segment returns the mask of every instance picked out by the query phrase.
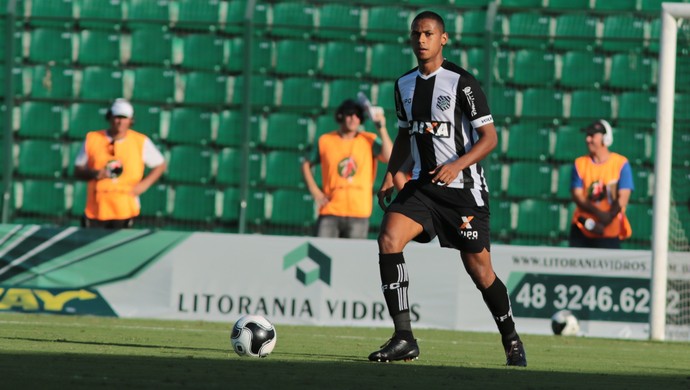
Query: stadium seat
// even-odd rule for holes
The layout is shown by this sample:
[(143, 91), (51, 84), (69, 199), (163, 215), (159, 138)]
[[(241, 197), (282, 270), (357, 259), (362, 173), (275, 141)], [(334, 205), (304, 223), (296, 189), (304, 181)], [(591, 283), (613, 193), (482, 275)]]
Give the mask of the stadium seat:
[(168, 167), (165, 176), (167, 182), (174, 183), (183, 183), (206, 184), (211, 181), (212, 173), (212, 167), (213, 151), (206, 147), (190, 145), (175, 145), (170, 148), (169, 152)]
[(120, 48), (121, 34), (110, 31), (88, 30), (84, 29), (79, 34), (79, 48), (77, 58), (78, 63), (82, 65), (88, 65), (115, 66), (119, 65), (121, 60), (121, 50)]
[(67, 28), (71, 27), (74, 21), (73, 16), (73, 0), (32, 0), (31, 5), (30, 15), (28, 19), (30, 25), (34, 27), (54, 27)]
[[(690, 92), (690, 55), (683, 56), (677, 56), (676, 61), (676, 91)], [(687, 34), (690, 36), (690, 29)]]
[(72, 63), (72, 32), (66, 30), (51, 28), (37, 28), (30, 32), (30, 42), (28, 60), (35, 63), (43, 63), (68, 64)]
[(308, 39), (315, 29), (316, 9), (313, 5), (299, 1), (286, 1), (273, 4), (273, 21), (271, 29), (271, 34), (278, 37), (287, 37), (301, 39)]
[(170, 10), (169, 10), (172, 0), (159, 0), (152, 2), (149, 0), (129, 0), (128, 4), (127, 25), (130, 28), (136, 28), (142, 26), (154, 24), (163, 25), (167, 25), (170, 20)]
[(399, 77), (416, 66), (415, 58), (411, 48), (407, 45), (394, 44), (388, 43), (377, 43), (372, 46), (371, 51), (371, 66), (369, 74), (372, 78), (379, 79), (390, 79), (394, 77)]
[(67, 161), (66, 168), (65, 177), (70, 178), (74, 178), (74, 174), (75, 160), (83, 145), (85, 141), (81, 140), (76, 141), (71, 141), (67, 143)]
[(511, 160), (534, 161), (546, 161), (550, 154), (550, 129), (533, 124), (516, 124), (509, 127), (509, 132), (508, 145), (506, 151), (506, 157)]
[(62, 105), (54, 103), (26, 101), (20, 105), (20, 121), (18, 135), (22, 137), (37, 138), (44, 138), (57, 139), (61, 137), (63, 131), (62, 120), (64, 108)]
[(603, 33), (602, 37), (601, 48), (606, 51), (620, 51), (639, 50), (643, 41), (645, 32), (645, 24), (643, 19), (629, 14), (618, 15), (617, 13), (604, 18), (603, 23)]
[(125, 2), (121, 0), (104, 1), (100, 0), (76, 0), (76, 6), (78, 10), (79, 20), (79, 27), (84, 28), (111, 29), (119, 30), (123, 19), (123, 7)]
[(460, 42), (464, 47), (478, 46), (482, 46), (485, 40), (486, 22), (486, 10), (468, 10), (462, 14), (460, 34)]
[(609, 88), (616, 89), (627, 89), (646, 90), (654, 85), (654, 77), (657, 70), (656, 61), (650, 57), (646, 57), (636, 53), (617, 53), (611, 56), (611, 66), (610, 77), (608, 81)]
[(599, 11), (636, 11), (637, 5), (637, 0), (595, 0), (594, 4), (593, 9)]
[(303, 153), (288, 151), (275, 150), (266, 154), (266, 172), (265, 185), (270, 188), (284, 188), (301, 189), (305, 187), (301, 169), (301, 164), (304, 158)]
[(188, 30), (207, 31), (216, 27), (220, 21), (220, 4), (222, 3), (217, 0), (177, 0), (178, 8), (178, 14), (175, 26), (177, 29)]
[[(242, 178), (243, 155), (241, 148), (235, 148), (225, 147), (218, 153), (218, 165), (216, 177), (216, 183), (223, 186), (228, 185), (233, 186), (237, 186), (241, 184)], [(249, 166), (248, 176), (248, 183), (251, 185), (256, 185), (263, 182), (263, 154), (254, 151), (249, 154), (248, 162)]]
[(547, 86), (554, 83), (555, 77), (555, 55), (551, 52), (532, 49), (520, 49), (515, 54), (515, 62), (512, 82), (520, 86)]
[[(487, 76), (487, 64), (485, 60), (485, 50), (480, 47), (471, 47), (460, 53), (460, 59), (457, 63), (472, 74), (477, 79), (482, 83), (486, 83), (488, 81)], [(498, 65), (497, 56), (493, 56), (493, 61), (494, 67)]]
[(686, 109), (690, 106), (690, 93), (686, 92), (686, 93), (675, 93), (674, 115), (674, 119), (676, 122), (688, 124), (690, 123), (690, 110)]
[(183, 75), (182, 78), (184, 86), (184, 102), (195, 104), (220, 105), (225, 104), (227, 100), (228, 84), (228, 77), (219, 73), (213, 73), (207, 72), (195, 71)]
[(522, 91), (522, 106), (521, 117), (527, 119), (534, 120), (538, 120), (544, 123), (551, 123), (555, 120), (563, 117), (563, 94), (561, 91), (545, 88), (528, 88)]
[(327, 89), (328, 93), (327, 108), (337, 108), (346, 99), (357, 99), (357, 94), (360, 92), (364, 93), (371, 101), (371, 84), (362, 80), (342, 79), (337, 79), (328, 83)]
[(276, 59), (275, 72), (282, 75), (312, 76), (318, 71), (320, 56), (320, 44), (316, 42), (301, 40), (285, 39), (276, 43)]
[(281, 149), (301, 151), (305, 150), (310, 144), (311, 119), (301, 114), (276, 112), (270, 115), (267, 120), (266, 135), (262, 147), (269, 149)]
[(366, 66), (367, 46), (362, 44), (351, 42), (330, 41), (324, 45), (324, 60), (321, 72), (324, 76), (339, 77), (346, 77), (353, 78), (360, 77), (366, 74)]
[(493, 197), (500, 197), (504, 193), (503, 182), (503, 177), (504, 165), (499, 162), (486, 162), (481, 165), (484, 169), (484, 173), (487, 183), (490, 195)]
[(71, 206), (69, 210), (69, 215), (76, 217), (81, 217), (84, 213), (86, 204), (88, 181), (77, 180), (72, 183), (72, 201)]
[(368, 16), (366, 20), (365, 39), (372, 42), (394, 42), (403, 43), (408, 39), (411, 13), (404, 8), (397, 5), (391, 5), (389, 6), (373, 6), (368, 9)]
[[(256, 108), (263, 107), (271, 107), (275, 105), (276, 84), (277, 84), (276, 80), (270, 77), (261, 75), (251, 75), (251, 105)], [(243, 96), (244, 76), (238, 76), (233, 79), (232, 97), (229, 102), (232, 104), (242, 104), (243, 100)], [(295, 83), (294, 87), (301, 87), (300, 83)], [(299, 97), (299, 88), (294, 92), (297, 92)], [(311, 99), (308, 103), (315, 103)], [(318, 100), (320, 105), (321, 100)]]
[(515, 162), (509, 166), (507, 186), (506, 189), (506, 196), (513, 198), (549, 198), (551, 195), (551, 188), (552, 170), (550, 165), (545, 163), (527, 162)]
[(207, 34), (190, 34), (180, 38), (182, 49), (182, 58), (179, 65), (184, 69), (201, 70), (209, 70), (220, 71), (224, 64), (225, 48), (225, 39), (215, 35)]
[(650, 185), (653, 181), (653, 173), (648, 169), (644, 167), (640, 166), (632, 166), (633, 176), (634, 190), (632, 191), (630, 201), (635, 203), (646, 202), (651, 202), (650, 191), (651, 186)]
[(378, 204), (378, 199), (376, 195), (373, 195), (373, 204), (372, 213), (369, 218), (369, 227), (370, 233), (375, 233), (377, 236), (381, 225), (385, 212)]
[(163, 183), (156, 183), (150, 187), (147, 191), (140, 195), (141, 213), (141, 217), (165, 217), (168, 213), (168, 185)]
[(394, 91), (395, 86), (394, 81), (385, 81), (377, 84), (377, 91), (375, 99), (372, 99), (372, 103), (382, 107), (387, 111), (391, 110), (395, 110)]
[(216, 217), (216, 190), (212, 187), (193, 185), (176, 185), (173, 191), (174, 198), (172, 211), (170, 215), (173, 220), (206, 223), (210, 222)]
[[(64, 99), (69, 99), (73, 98), (74, 88), (74, 69), (62, 66), (37, 65), (28, 69), (31, 75), (31, 92), (30, 97), (35, 98)], [(21, 77), (15, 77), (14, 82), (22, 82), (21, 75), (17, 75)], [(23, 85), (19, 84), (19, 89), (14, 91), (21, 91)]]
[(282, 96), (279, 97), (280, 106), (286, 108), (299, 108), (306, 112), (313, 111), (318, 111), (323, 105), (325, 101), (324, 96), (325, 83), (318, 79), (303, 77), (291, 77), (283, 80)]
[(587, 150), (585, 142), (586, 134), (582, 132), (580, 126), (561, 126), (556, 128), (555, 135), (556, 135), (553, 159), (558, 162), (572, 162), (574, 159), (587, 153)]
[(501, 7), (512, 8), (539, 8), (543, 5), (541, 0), (501, 0)]
[(618, 97), (618, 119), (619, 123), (633, 123), (637, 125), (647, 125), (656, 122), (656, 113), (658, 101), (656, 93), (631, 91), (621, 93)]
[(521, 237), (528, 238), (554, 239), (559, 236), (561, 229), (561, 205), (557, 203), (541, 200), (526, 199), (518, 203), (517, 222), (515, 233)]
[(176, 73), (173, 69), (147, 66), (142, 66), (131, 70), (127, 71), (131, 81), (131, 99), (136, 102), (171, 103), (175, 100), (176, 84)]
[(36, 180), (30, 179), (19, 182), (15, 182), (14, 190), (15, 209), (24, 215), (36, 216), (59, 217), (65, 215), (67, 211), (66, 198), (67, 200), (67, 185), (63, 181), (57, 180)]
[[(225, 30), (227, 33), (236, 34), (242, 33), (246, 27), (244, 22), (245, 18), (247, 2), (246, 0), (228, 0), (225, 24)], [(252, 21), (254, 26), (255, 32), (262, 36), (268, 27), (268, 18), (269, 6), (266, 1), (261, 0), (255, 2)]]
[(514, 48), (520, 48), (543, 49), (547, 47), (549, 43), (550, 27), (550, 17), (540, 12), (517, 12), (510, 15), (508, 19), (509, 27), (508, 34), (508, 45)]
[[(252, 69), (254, 73), (265, 73), (273, 69), (273, 62), (274, 44), (272, 40), (264, 38), (258, 37), (253, 40), (251, 62), (252, 60)], [(225, 69), (231, 72), (241, 72), (244, 68), (245, 54), (244, 38), (240, 37), (236, 37), (228, 40), (228, 61)]]
[(170, 111), (170, 123), (167, 136), (166, 141), (170, 143), (178, 143), (204, 145), (210, 143), (212, 136), (212, 114), (205, 109), (192, 107), (179, 107)]
[(555, 195), (555, 199), (561, 201), (567, 201), (572, 199), (571, 190), (571, 184), (574, 165), (572, 162), (560, 165), (557, 169), (557, 189)]
[(612, 112), (613, 94), (599, 90), (576, 90), (571, 93), (569, 124), (584, 125), (598, 119), (608, 119), (612, 117)]
[(565, 13), (555, 18), (556, 25), (554, 34), (553, 47), (558, 50), (592, 50), (595, 46), (597, 30), (597, 18), (588, 14), (582, 13)]
[(153, 25), (139, 27), (131, 32), (131, 46), (129, 60), (130, 63), (136, 65), (144, 65), (167, 66), (171, 65), (172, 55), (172, 34), (164, 27)]
[(161, 118), (163, 110), (160, 106), (134, 103), (135, 113), (135, 120), (132, 128), (137, 131), (148, 136), (154, 143), (159, 142), (161, 135)]
[(270, 214), (269, 221), (272, 225), (283, 225), (299, 227), (307, 227), (313, 225), (315, 218), (315, 207), (313, 198), (307, 191), (286, 189), (278, 189), (272, 195), (272, 210)]
[(506, 122), (512, 120), (516, 115), (516, 100), (517, 92), (514, 88), (497, 86), (490, 88), (489, 103), (494, 120), (501, 122)]
[(87, 67), (82, 71), (82, 81), (79, 95), (81, 99), (88, 100), (94, 100), (111, 101), (115, 98), (123, 95), (124, 88), (123, 77), (123, 72), (120, 68)]
[(649, 38), (648, 43), (647, 50), (651, 53), (658, 55), (659, 51), (661, 31), (661, 18), (655, 18), (649, 22)]
[[(243, 132), (243, 113), (239, 110), (224, 110), (219, 115), (219, 122), (215, 143), (220, 146), (233, 146), (237, 147), (242, 146), (244, 137)], [(256, 147), (261, 141), (261, 118), (255, 114), (250, 117), (250, 139), (249, 147)]]
[(609, 149), (615, 152), (619, 153), (628, 158), (631, 164), (638, 165), (650, 162), (650, 156), (648, 152), (648, 136), (646, 130), (637, 128), (613, 128), (614, 143)]
[(589, 8), (590, 0), (549, 0), (547, 5), (547, 9), (552, 10), (585, 10)]
[(491, 214), (490, 223), (490, 228), (492, 239), (503, 239), (508, 238), (512, 229), (512, 202), (498, 198), (494, 199), (492, 197), (490, 204), (490, 210)]
[(603, 85), (605, 74), (605, 56), (589, 51), (584, 51), (576, 50), (567, 52), (562, 55), (562, 63), (561, 74), (559, 82), (562, 87), (571, 88), (598, 88)]
[[(672, 163), (674, 167), (690, 167), (690, 129), (686, 128), (675, 128), (673, 136), (673, 146)], [(651, 152), (655, 152), (653, 148)]]
[(17, 169), (17, 174), (22, 177), (59, 178), (62, 176), (63, 164), (62, 143), (58, 141), (40, 140), (24, 140), (19, 143), (19, 153)]
[(626, 208), (626, 213), (632, 229), (632, 234), (631, 239), (636, 240), (647, 241), (651, 240), (653, 224), (653, 208), (651, 204), (643, 203), (638, 204), (634, 203), (630, 203)]
[(356, 40), (362, 35), (361, 22), (361, 18), (363, 13), (361, 7), (344, 3), (329, 3), (324, 5), (320, 8), (319, 17), (319, 25), (316, 34), (319, 38), (326, 40)]
[(656, 12), (658, 13), (661, 9), (661, 3), (665, 1), (666, 0), (640, 0), (639, 10), (643, 12)]

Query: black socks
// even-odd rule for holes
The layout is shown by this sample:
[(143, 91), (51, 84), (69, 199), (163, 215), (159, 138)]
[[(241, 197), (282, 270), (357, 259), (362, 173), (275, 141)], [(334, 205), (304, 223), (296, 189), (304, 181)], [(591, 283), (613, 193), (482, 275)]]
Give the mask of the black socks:
[(407, 290), (409, 285), (409, 279), (404, 258), (402, 253), (393, 253), (391, 254), (379, 254), (379, 264), (382, 287), (383, 294), (388, 308), (389, 313), (394, 322), (395, 330), (395, 337), (406, 340), (414, 340), (411, 328), (411, 323)]
[(510, 345), (510, 342), (518, 338), (515, 328), (515, 324), (513, 320), (509, 297), (506, 287), (500, 279), (496, 277), (495, 281), (487, 288), (481, 291), (482, 296), (494, 319), (501, 335), (504, 348)]

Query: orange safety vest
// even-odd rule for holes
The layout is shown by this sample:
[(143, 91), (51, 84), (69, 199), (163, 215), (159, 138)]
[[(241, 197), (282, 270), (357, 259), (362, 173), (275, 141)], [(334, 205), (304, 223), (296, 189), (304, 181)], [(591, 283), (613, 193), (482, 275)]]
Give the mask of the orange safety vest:
[(336, 130), (321, 136), (318, 141), (318, 149), (320, 161), (322, 168), (322, 185), (324, 193), (330, 201), (318, 211), (320, 215), (330, 215), (348, 217), (367, 218), (371, 216), (373, 201), (373, 187), (376, 174), (377, 163), (373, 151), (374, 145), (377, 135), (369, 132), (359, 132), (357, 136), (352, 139), (343, 139)]
[[(575, 168), (583, 183), (583, 189), (587, 194), (588, 199), (594, 200), (596, 207), (605, 211), (611, 209), (611, 204), (616, 198), (621, 169), (628, 160), (624, 156), (612, 152), (606, 162), (600, 164), (593, 162), (590, 156), (583, 156), (575, 159)], [(593, 218), (593, 216), (577, 207), (574, 212), (572, 221), (582, 232), (588, 238), (611, 238), (628, 239), (632, 234), (632, 230), (624, 208), (606, 228), (601, 235), (595, 234), (585, 228), (583, 224), (579, 221), (581, 217), (588, 218)]]
[(116, 160), (121, 162), (123, 170), (119, 177), (88, 181), (87, 200), (85, 210), (86, 217), (98, 220), (121, 220), (136, 217), (140, 212), (139, 198), (131, 194), (132, 188), (141, 181), (144, 175), (145, 164), (143, 158), (143, 152), (146, 136), (133, 130), (128, 130), (125, 138), (115, 141), (113, 145), (105, 130), (87, 132), (85, 143), (85, 152), (88, 159), (87, 167), (94, 170), (99, 170), (105, 167), (109, 161)]

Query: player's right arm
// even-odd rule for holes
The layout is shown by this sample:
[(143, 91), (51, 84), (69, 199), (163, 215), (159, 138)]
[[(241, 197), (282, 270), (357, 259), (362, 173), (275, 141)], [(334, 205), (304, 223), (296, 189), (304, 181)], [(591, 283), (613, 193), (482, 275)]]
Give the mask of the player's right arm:
[(95, 170), (88, 167), (88, 158), (86, 154), (85, 147), (85, 143), (83, 143), (80, 150), (75, 159), (74, 176), (79, 179), (88, 181), (91, 180), (98, 180), (103, 179), (108, 177), (106, 169)]
[(301, 166), (302, 174), (306, 185), (316, 204), (320, 208), (327, 204), (329, 200), (317, 184), (312, 171), (312, 166), (315, 164), (311, 161), (319, 161), (314, 159), (318, 157), (318, 144), (314, 147), (315, 153), (311, 159), (303, 159)]

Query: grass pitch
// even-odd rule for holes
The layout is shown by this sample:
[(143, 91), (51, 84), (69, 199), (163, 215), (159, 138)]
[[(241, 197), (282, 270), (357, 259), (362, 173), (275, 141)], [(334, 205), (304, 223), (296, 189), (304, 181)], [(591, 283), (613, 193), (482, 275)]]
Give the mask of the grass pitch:
[(417, 329), (421, 352), (419, 360), (407, 363), (371, 363), (365, 358), (391, 335), (389, 329), (316, 327), (277, 325), (278, 340), (274, 352), (266, 359), (241, 358), (232, 351), (229, 338), (232, 324), (219, 323), (14, 314), (0, 314), (0, 381), (2, 389), (167, 389), (171, 388), (284, 389), (433, 389), (466, 387), (480, 389), (690, 389), (690, 343), (632, 341), (523, 335), (528, 361), (528, 368), (505, 367), (498, 334)]

